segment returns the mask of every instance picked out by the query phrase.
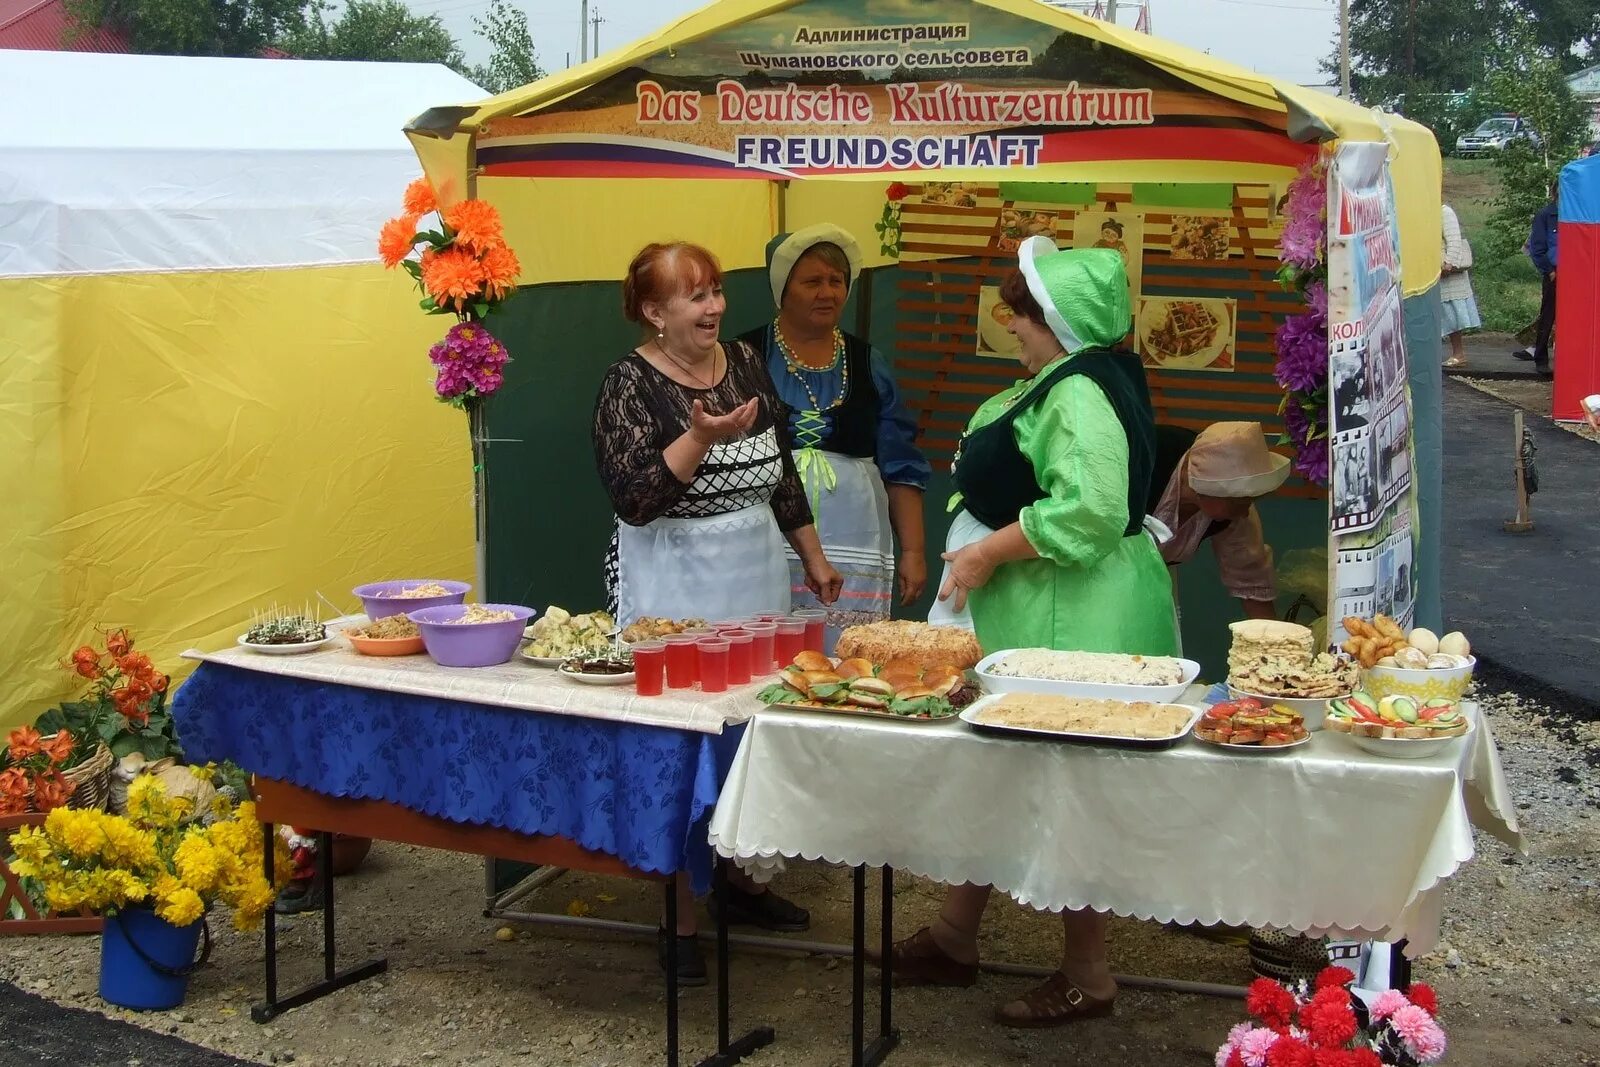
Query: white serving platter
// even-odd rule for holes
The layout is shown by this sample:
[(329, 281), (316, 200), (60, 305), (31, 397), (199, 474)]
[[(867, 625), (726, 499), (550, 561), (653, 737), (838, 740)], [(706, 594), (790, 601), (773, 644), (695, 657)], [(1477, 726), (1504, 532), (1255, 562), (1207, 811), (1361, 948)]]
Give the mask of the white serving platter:
[(1115, 735), (1089, 734), (1018, 727), (977, 721), (977, 715), (985, 708), (1001, 700), (1003, 696), (996, 694), (981, 698), (960, 712), (959, 718), (978, 732), (1018, 739), (1039, 740), (1108, 746), (1159, 749), (1171, 747), (1189, 735), (1203, 714), (1203, 708), (1191, 705), (1173, 704), (1168, 701), (1142, 701), (1178, 707), (1190, 713), (1187, 721), (1177, 733), (1161, 738), (1150, 738)]
[(992, 667), (1021, 649), (1007, 649), (983, 658), (975, 669), (982, 688), (989, 693), (1030, 692), (1098, 699), (1175, 703), (1200, 674), (1200, 663), (1190, 660), (1178, 659), (1183, 668), (1183, 677), (1179, 683), (1164, 686), (1112, 684), (1003, 676), (992, 673)]

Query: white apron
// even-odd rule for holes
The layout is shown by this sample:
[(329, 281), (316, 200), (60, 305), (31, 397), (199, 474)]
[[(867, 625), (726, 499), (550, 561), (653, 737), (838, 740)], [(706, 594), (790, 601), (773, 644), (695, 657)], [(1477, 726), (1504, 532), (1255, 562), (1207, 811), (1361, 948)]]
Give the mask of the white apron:
[(886, 487), (874, 460), (815, 450), (796, 452), (796, 461), (808, 499), (812, 503), (817, 531), (826, 557), (843, 577), (842, 591), (834, 606), (823, 606), (806, 584), (804, 567), (792, 548), (785, 546), (789, 570), (791, 603), (794, 608), (823, 608), (828, 611), (824, 652), (831, 655), (840, 633), (847, 627), (888, 619), (893, 603), (895, 558)]
[(662, 517), (640, 528), (618, 523), (618, 624), (625, 627), (641, 617), (698, 618), (711, 622), (765, 612), (789, 610), (789, 575), (783, 552), (784, 544), (769, 502), (724, 514), (693, 518)]
[[(945, 551), (952, 554), (984, 538), (994, 531), (978, 520), (963, 507), (954, 517), (947, 536)], [(954, 609), (955, 598), (954, 594), (947, 600), (936, 599), (928, 617), (929, 624), (974, 629), (970, 613), (970, 603), (959, 612)], [(1143, 526), (1158, 548), (1173, 536), (1171, 530), (1153, 516), (1145, 516)], [(951, 564), (946, 562), (941, 574), (937, 591), (942, 590), (949, 577)], [(1174, 591), (1174, 613), (1177, 618), (1176, 595)], [(1181, 656), (1181, 629), (1179, 637)]]

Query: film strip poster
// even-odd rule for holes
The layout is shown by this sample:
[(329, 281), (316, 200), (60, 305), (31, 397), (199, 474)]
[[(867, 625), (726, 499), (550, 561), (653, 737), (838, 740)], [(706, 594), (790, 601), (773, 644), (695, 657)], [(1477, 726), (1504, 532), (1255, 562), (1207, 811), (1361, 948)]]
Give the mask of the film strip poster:
[[(1337, 610), (1334, 622), (1350, 615), (1366, 618), (1382, 613), (1409, 627), (1414, 613), (1416, 586), (1412, 421), (1400, 280), (1399, 232), (1385, 144), (1343, 144), (1329, 169), (1330, 471), (1331, 585)], [(1348, 635), (1336, 624), (1329, 638), (1338, 644)]]

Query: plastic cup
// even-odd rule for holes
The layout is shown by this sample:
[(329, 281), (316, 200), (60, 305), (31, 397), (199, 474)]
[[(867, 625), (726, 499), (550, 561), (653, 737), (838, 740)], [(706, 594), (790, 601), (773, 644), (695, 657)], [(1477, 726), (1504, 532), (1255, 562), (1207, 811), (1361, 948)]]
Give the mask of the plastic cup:
[(776, 629), (774, 641), (774, 662), (780, 669), (791, 664), (800, 653), (805, 650), (805, 620), (789, 617), (775, 623)]
[(731, 645), (729, 641), (715, 636), (700, 638), (697, 642), (699, 662), (699, 680), (701, 690), (706, 693), (722, 693), (728, 689)]
[(666, 645), (664, 641), (657, 640), (644, 642), (632, 646), (632, 650), (635, 672), (635, 684), (636, 694), (642, 696), (658, 696), (663, 694), (666, 653)]
[(683, 629), (682, 634), (698, 638), (709, 636), (714, 636), (716, 630), (710, 626), (703, 625)]
[(825, 651), (825, 628), (827, 611), (819, 609), (804, 609), (795, 611), (792, 617), (805, 620), (804, 650)]
[(751, 666), (752, 674), (769, 672), (775, 668), (774, 643), (777, 625), (771, 622), (754, 622), (745, 624), (744, 630), (751, 635)]
[(750, 684), (752, 677), (752, 659), (753, 637), (748, 631), (741, 629), (730, 629), (719, 632), (718, 637), (728, 642), (730, 646), (728, 660), (728, 682), (729, 686)]
[(759, 621), (764, 622), (776, 622), (788, 617), (787, 613), (780, 612), (776, 613), (761, 613), (754, 617)]
[(679, 634), (667, 636), (664, 641), (665, 665), (665, 682), (668, 689), (688, 689), (695, 685), (698, 675), (698, 651), (695, 643), (700, 639), (692, 635)]

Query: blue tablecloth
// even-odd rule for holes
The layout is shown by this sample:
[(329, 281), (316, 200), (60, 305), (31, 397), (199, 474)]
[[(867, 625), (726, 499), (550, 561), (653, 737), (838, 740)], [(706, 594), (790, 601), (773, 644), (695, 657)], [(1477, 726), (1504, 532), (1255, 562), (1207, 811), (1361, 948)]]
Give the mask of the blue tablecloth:
[(706, 837), (709, 818), (745, 727), (732, 725), (719, 735), (550, 714), (314, 682), (205, 662), (176, 692), (172, 710), (187, 757), (195, 762), (230, 760), (249, 772), (333, 796), (386, 801), (437, 817), (531, 834), (557, 835), (651, 873), (690, 872), (697, 893), (710, 889), (711, 855)]

